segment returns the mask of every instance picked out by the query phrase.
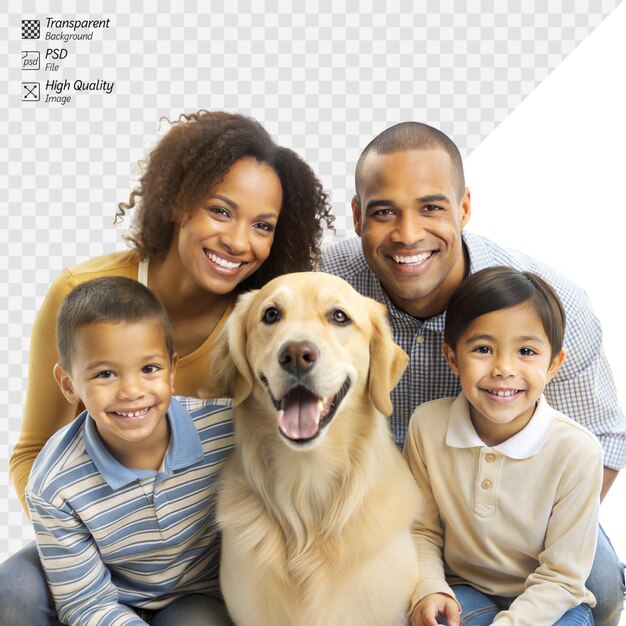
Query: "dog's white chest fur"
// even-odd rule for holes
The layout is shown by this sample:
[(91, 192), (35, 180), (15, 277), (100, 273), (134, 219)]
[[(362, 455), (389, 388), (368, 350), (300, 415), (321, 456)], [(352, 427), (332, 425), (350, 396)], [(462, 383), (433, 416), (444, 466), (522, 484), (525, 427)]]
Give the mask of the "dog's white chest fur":
[[(383, 439), (383, 448), (343, 469), (354, 474), (344, 482), (324, 465), (324, 451), (318, 450), (308, 456), (315, 456), (320, 464), (299, 458), (300, 454), (284, 447), (268, 451), (269, 465), (247, 466), (259, 479), (251, 485), (242, 479), (242, 450), (233, 457), (224, 471), (218, 507), (218, 519), (223, 532), (221, 579), (222, 591), (234, 621), (237, 625), (277, 626), (406, 626), (411, 593), (417, 580), (417, 556), (409, 528), (417, 510), (413, 479), (392, 442)], [(275, 465), (290, 472), (282, 477), (274, 473)], [(358, 467), (361, 463), (371, 464), (365, 473)], [(266, 490), (263, 494), (256, 491), (261, 484)]]

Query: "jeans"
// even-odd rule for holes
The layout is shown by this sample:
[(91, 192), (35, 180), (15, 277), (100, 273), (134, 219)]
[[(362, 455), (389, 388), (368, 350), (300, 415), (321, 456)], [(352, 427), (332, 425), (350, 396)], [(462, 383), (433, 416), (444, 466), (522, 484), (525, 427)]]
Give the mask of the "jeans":
[[(33, 542), (2, 563), (0, 567), (0, 626), (60, 626), (52, 598), (47, 585), (34, 542)], [(594, 594), (598, 602), (597, 606), (593, 609), (595, 626), (618, 626), (624, 599), (624, 569), (604, 531), (600, 528), (597, 549), (592, 571), (586, 585)], [(222, 619), (218, 611), (212, 622), (208, 621), (205, 626), (219, 625), (230, 626), (231, 622), (228, 618)], [(152, 626), (158, 626), (158, 622), (153, 621)]]
[(618, 557), (601, 525), (599, 531), (597, 548), (592, 570), (585, 586), (596, 596), (597, 604), (592, 610), (596, 626), (618, 626), (624, 602), (624, 565)]
[(592, 610), (595, 626), (618, 626), (624, 603), (625, 588), (624, 583), (624, 565), (620, 560), (603, 529), (599, 526), (598, 542), (592, 570), (585, 586), (596, 596), (597, 604)]
[[(501, 611), (507, 610), (516, 598), (506, 598), (495, 596), (490, 596), (479, 591), (468, 585), (459, 584), (452, 587), (462, 610), (460, 622), (460, 626), (489, 626), (497, 614)], [(567, 611), (553, 626), (593, 626), (594, 622), (590, 608), (583, 604)]]
[(0, 626), (59, 626), (60, 624), (34, 542), (32, 542), (5, 561), (0, 566)]
[(184, 597), (157, 611), (153, 611), (138, 609), (132, 609), (150, 626), (227, 626), (233, 625), (223, 602), (214, 598), (199, 594)]
[[(60, 624), (34, 542), (32, 542), (0, 565), (0, 626), (60, 626)], [(184, 597), (157, 611), (135, 610), (150, 626), (233, 626), (222, 601), (198, 594)]]

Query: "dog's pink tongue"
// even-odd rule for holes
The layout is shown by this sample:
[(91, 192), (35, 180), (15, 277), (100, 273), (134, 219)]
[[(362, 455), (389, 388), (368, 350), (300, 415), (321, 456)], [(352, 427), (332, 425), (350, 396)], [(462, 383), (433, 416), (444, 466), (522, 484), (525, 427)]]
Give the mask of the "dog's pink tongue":
[(278, 417), (279, 427), (284, 434), (291, 439), (307, 439), (313, 437), (318, 431), (321, 411), (317, 396), (302, 388), (299, 387), (289, 392), (286, 397), (283, 404), (284, 410), (278, 411)]

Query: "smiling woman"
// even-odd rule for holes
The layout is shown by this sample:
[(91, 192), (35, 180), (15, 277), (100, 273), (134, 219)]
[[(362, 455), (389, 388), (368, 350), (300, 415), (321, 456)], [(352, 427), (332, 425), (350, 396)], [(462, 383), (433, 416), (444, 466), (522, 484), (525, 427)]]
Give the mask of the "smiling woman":
[(245, 158), (236, 162), (211, 194), (175, 227), (171, 245), (162, 265), (169, 263), (188, 269), (189, 279), (202, 291), (215, 294), (229, 294), (241, 282), (253, 274), (265, 261), (270, 253), (282, 203), (282, 189), (279, 177), (270, 166), (251, 158)]
[(291, 150), (277, 146), (259, 123), (240, 114), (203, 111), (180, 117), (142, 163), (143, 173), (138, 187), (131, 192), (129, 202), (119, 204), (118, 219), (134, 208), (135, 214), (128, 239), (132, 249), (93, 259), (63, 272), (50, 289), (36, 319), (31, 340), (28, 388), (20, 437), (10, 461), (11, 478), (23, 503), (24, 489), (34, 459), (51, 435), (74, 418), (81, 407), (66, 402), (51, 374), (58, 357), (53, 342), (55, 318), (61, 301), (75, 285), (100, 275), (122, 275), (147, 284), (164, 305), (171, 323), (175, 349), (179, 357), (175, 381), (176, 393), (196, 397), (209, 376), (208, 361), (216, 335), (230, 313), (237, 293), (261, 286), (279, 274), (312, 269), (317, 260), (324, 226), (332, 223), (327, 196), (311, 168)]

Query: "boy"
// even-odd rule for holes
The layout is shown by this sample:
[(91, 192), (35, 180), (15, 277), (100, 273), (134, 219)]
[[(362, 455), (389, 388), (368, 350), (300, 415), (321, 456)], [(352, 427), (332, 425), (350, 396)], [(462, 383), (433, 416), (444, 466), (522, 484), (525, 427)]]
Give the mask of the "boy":
[(49, 440), (36, 461), (27, 486), (27, 500), (36, 534), (37, 545), (61, 622), (68, 625), (203, 624), (229, 623), (223, 604), (209, 595), (218, 596), (219, 539), (214, 518), (214, 482), (219, 469), (233, 448), (230, 408), (196, 400), (171, 398), (176, 360), (167, 316), (159, 300), (139, 282), (121, 277), (102, 277), (79, 285), (65, 298), (57, 318), (58, 362), (53, 375), (69, 402), (82, 401), (87, 410)]
[(464, 625), (498, 624), (539, 626), (593, 623), (589, 607), (596, 601), (584, 585), (594, 558), (598, 525), (599, 497), (602, 480), (602, 452), (599, 443), (588, 431), (546, 404), (542, 390), (563, 363), (564, 310), (554, 290), (538, 276), (507, 267), (493, 267), (472, 275), (461, 285), (448, 306), (444, 336), (444, 353), (453, 373), (459, 376), (462, 393), (456, 398), (446, 398), (421, 405), (412, 416), (404, 451), (422, 495), (423, 513), (414, 530), (422, 572), (413, 599), (412, 626), (436, 625), (438, 616), (445, 616), (449, 625), (458, 625), (460, 607)]

